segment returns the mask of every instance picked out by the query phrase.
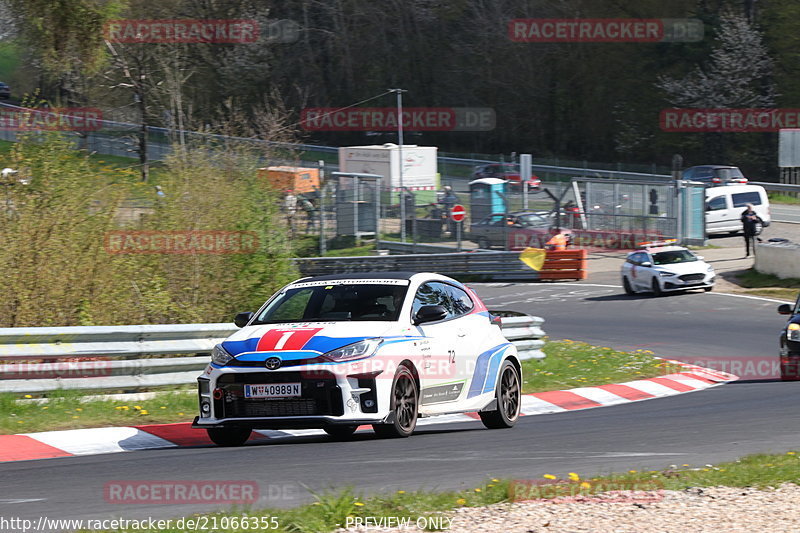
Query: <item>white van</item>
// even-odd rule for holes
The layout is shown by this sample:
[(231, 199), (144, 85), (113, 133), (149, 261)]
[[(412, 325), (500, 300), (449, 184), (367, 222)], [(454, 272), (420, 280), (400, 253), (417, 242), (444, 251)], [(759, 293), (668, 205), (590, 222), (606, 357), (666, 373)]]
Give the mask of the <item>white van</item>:
[[(755, 211), (763, 221), (763, 227), (769, 226), (771, 221), (768, 196), (764, 188), (757, 185), (725, 185), (727, 186), (711, 187), (705, 189), (706, 221), (706, 233), (709, 234), (742, 232), (741, 216), (748, 203), (753, 204)], [(757, 234), (761, 233), (762, 227), (757, 227)]]

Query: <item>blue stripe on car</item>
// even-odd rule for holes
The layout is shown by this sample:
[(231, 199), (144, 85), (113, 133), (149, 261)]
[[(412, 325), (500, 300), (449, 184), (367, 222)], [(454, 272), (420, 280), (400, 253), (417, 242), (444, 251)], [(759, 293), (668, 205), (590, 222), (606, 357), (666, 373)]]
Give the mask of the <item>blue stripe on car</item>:
[(496, 376), (502, 357), (506, 350), (511, 344), (505, 343), (494, 347), (480, 354), (477, 359), (467, 398), (470, 398), (495, 389)]

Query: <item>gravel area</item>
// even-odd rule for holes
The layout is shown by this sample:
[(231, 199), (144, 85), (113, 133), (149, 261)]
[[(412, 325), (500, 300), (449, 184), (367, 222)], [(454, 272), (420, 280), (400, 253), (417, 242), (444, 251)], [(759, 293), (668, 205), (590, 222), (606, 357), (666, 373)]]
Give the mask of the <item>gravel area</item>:
[[(606, 503), (594, 498), (589, 502), (555, 503), (551, 502), (505, 503), (482, 508), (462, 508), (447, 516), (454, 518), (447, 531), (454, 533), (505, 532), (510, 533), (577, 532), (606, 533), (666, 533), (791, 532), (800, 532), (800, 512), (797, 507), (800, 500), (800, 485), (784, 484), (774, 490), (728, 487), (694, 488), (683, 491), (663, 491), (658, 494), (664, 498), (643, 498), (641, 502), (635, 501)], [(410, 526), (399, 528), (356, 528), (341, 530), (351, 532), (393, 532), (419, 530), (413, 522)]]

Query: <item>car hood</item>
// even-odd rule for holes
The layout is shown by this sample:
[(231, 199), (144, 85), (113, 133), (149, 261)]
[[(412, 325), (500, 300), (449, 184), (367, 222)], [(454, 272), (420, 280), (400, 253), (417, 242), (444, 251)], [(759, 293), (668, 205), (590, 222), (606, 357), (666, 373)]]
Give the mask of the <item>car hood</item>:
[(248, 326), (233, 334), (222, 343), (223, 348), (234, 357), (245, 354), (270, 354), (302, 351), (309, 355), (325, 353), (368, 338), (381, 337), (400, 334), (400, 329), (396, 322), (385, 322), (347, 321), (349, 322), (317, 322), (269, 324)]
[(654, 267), (657, 270), (669, 272), (679, 275), (697, 273), (706, 273), (709, 267), (708, 263), (701, 261), (695, 262), (680, 263), (665, 265), (658, 265)]

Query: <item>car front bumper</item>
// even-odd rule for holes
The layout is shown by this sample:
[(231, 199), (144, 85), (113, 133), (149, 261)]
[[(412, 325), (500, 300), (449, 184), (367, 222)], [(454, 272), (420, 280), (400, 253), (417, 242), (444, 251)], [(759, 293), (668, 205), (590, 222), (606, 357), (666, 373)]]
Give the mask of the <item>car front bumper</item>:
[[(385, 422), (389, 414), (389, 391), (393, 377), (391, 373), (344, 375), (333, 372), (329, 366), (311, 365), (284, 370), (266, 371), (237, 368), (214, 369), (198, 378), (198, 387), (200, 414), (192, 424), (196, 428), (233, 427), (247, 427), (253, 429), (296, 429), (319, 428), (334, 425), (359, 425)], [(245, 385), (283, 384), (300, 382), (301, 396), (282, 398), (245, 398)]]
[(661, 279), (662, 291), (678, 291), (690, 289), (697, 289), (713, 287), (716, 279), (714, 274), (707, 274), (701, 279), (683, 279), (679, 276), (662, 277)]

